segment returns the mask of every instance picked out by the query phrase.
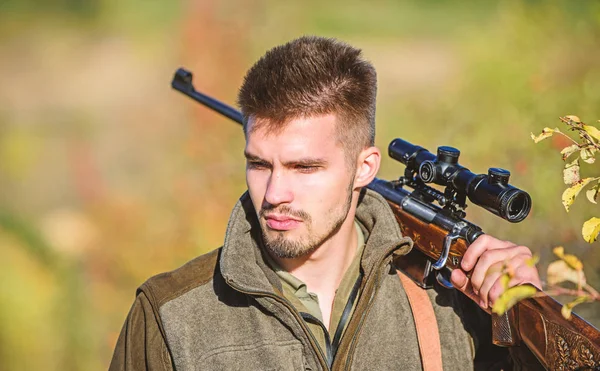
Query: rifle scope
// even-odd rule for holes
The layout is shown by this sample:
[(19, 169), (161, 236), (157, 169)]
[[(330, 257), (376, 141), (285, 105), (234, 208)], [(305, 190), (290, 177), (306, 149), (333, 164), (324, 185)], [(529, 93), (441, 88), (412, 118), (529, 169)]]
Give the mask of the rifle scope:
[(500, 168), (489, 168), (488, 174), (475, 174), (457, 163), (460, 152), (456, 148), (445, 146), (438, 147), (437, 156), (422, 147), (414, 145), (397, 137), (389, 145), (389, 156), (402, 163), (415, 174), (417, 179), (425, 183), (433, 183), (453, 189), (458, 194), (464, 194), (474, 203), (482, 207), (506, 220), (514, 223), (519, 222), (526, 218), (531, 208), (531, 198), (528, 193), (508, 184), (510, 172)]

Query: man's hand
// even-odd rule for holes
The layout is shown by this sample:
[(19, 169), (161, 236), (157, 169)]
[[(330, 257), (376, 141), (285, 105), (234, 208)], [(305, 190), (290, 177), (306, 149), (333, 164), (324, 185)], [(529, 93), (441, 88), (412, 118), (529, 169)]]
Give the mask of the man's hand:
[[(456, 269), (452, 272), (451, 281), (455, 287), (477, 302), (484, 310), (491, 306), (504, 290), (503, 286), (500, 280), (504, 266), (513, 273), (513, 278), (509, 281), (508, 288), (522, 284), (529, 283), (541, 289), (541, 282), (536, 267), (527, 264), (528, 260), (532, 258), (532, 254), (529, 248), (506, 241), (502, 241), (488, 235), (482, 235), (469, 246), (463, 257), (461, 264), (461, 269)], [(470, 279), (465, 272), (471, 272)]]

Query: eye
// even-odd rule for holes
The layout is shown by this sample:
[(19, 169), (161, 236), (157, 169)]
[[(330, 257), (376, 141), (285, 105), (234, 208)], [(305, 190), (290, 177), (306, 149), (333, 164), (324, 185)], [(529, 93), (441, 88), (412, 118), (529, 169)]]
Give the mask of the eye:
[(299, 164), (295, 166), (295, 168), (296, 170), (302, 173), (311, 173), (316, 172), (319, 168), (318, 166), (310, 165), (303, 165)]
[(263, 170), (268, 169), (271, 167), (267, 163), (259, 161), (248, 161), (247, 163), (247, 167), (248, 169), (257, 170)]

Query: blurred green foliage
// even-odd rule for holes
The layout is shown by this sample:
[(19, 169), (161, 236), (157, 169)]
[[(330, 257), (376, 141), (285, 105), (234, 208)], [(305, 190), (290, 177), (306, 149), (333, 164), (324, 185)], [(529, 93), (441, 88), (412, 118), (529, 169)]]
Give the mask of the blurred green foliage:
[[(440, 145), (453, 145), (462, 151), (461, 163), (476, 172), (484, 172), (495, 165), (512, 170), (512, 183), (530, 192), (535, 203), (530, 218), (517, 225), (509, 224), (471, 205), (467, 217), (495, 236), (531, 246), (541, 257), (541, 272), (552, 259), (551, 247), (563, 244), (586, 261), (587, 281), (598, 287), (600, 268), (597, 242), (589, 246), (579, 238), (581, 223), (593, 214), (594, 207), (581, 202), (567, 215), (559, 202), (563, 188), (558, 150), (565, 144), (553, 138), (546, 146), (533, 146), (528, 134), (546, 126), (555, 126), (559, 116), (575, 113), (581, 117), (600, 117), (600, 3), (588, 1), (371, 1), (236, 2), (232, 1), (100, 0), (56, 0), (42, 1), (4, 0), (0, 5), (0, 56), (0, 212), (0, 369), (96, 370), (105, 369), (137, 286), (152, 274), (175, 268), (195, 256), (221, 245), (230, 209), (245, 189), (242, 134), (239, 127), (169, 90), (173, 70), (182, 65), (194, 71), (196, 87), (231, 104), (245, 71), (266, 49), (306, 33), (337, 37), (362, 48), (379, 72), (377, 144), (383, 148), (396, 136), (433, 150)], [(402, 174), (403, 166), (386, 158), (379, 176), (390, 179)], [(598, 326), (600, 322), (596, 307), (582, 305), (579, 313)]]

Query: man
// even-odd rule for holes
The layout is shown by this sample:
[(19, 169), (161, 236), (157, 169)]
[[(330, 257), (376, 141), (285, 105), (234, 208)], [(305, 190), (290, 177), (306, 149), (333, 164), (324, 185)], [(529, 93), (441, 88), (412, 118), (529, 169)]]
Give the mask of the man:
[[(420, 370), (422, 365), (411, 307), (393, 264), (395, 257), (408, 253), (413, 242), (402, 236), (389, 206), (381, 196), (365, 188), (374, 178), (380, 166), (381, 152), (374, 146), (376, 79), (374, 67), (359, 56), (361, 51), (331, 38), (303, 37), (268, 51), (247, 73), (238, 98), (244, 118), (247, 191), (232, 211), (223, 247), (194, 260), (179, 269), (151, 278), (138, 289), (136, 299), (120, 335), (111, 366), (112, 370), (264, 369), (291, 370), (351, 369), (356, 370)], [(504, 367), (508, 352), (491, 346), (489, 322), (477, 323), (486, 314), (457, 291), (436, 287), (428, 291), (438, 324), (444, 368), (453, 369)], [(470, 246), (462, 262), (462, 270), (455, 270), (451, 276), (455, 286), (478, 301), (479, 306), (487, 309), (503, 290), (498, 278), (503, 264), (508, 264), (515, 274), (510, 287), (524, 282), (540, 286), (537, 270), (525, 263), (531, 256), (530, 249), (483, 235)]]

